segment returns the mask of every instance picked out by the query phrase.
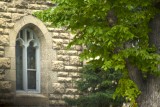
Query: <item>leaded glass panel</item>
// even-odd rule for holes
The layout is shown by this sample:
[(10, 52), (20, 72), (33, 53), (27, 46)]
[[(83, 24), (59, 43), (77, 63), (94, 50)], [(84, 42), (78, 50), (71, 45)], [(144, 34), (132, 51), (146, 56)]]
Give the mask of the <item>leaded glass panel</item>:
[(17, 90), (23, 90), (23, 56), (22, 51), (23, 53), (23, 48), (20, 42), (21, 41), (16, 41), (16, 86)]

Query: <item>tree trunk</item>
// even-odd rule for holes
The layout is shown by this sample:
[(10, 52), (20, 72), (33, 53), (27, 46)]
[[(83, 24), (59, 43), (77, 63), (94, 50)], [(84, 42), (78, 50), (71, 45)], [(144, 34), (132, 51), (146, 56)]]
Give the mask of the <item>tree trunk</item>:
[[(147, 82), (145, 90), (143, 90), (141, 97), (140, 95), (141, 99), (140, 97), (139, 107), (160, 107), (160, 77), (151, 76), (151, 74), (148, 78), (146, 84)], [(159, 51), (160, 47), (160, 15), (157, 15), (151, 22), (149, 26), (151, 27), (152, 31), (149, 35), (150, 45), (154, 45), (158, 48), (157, 53), (160, 53), (160, 49)]]
[(139, 97), (138, 102), (139, 107), (160, 107), (160, 78), (158, 77), (153, 76), (149, 76), (147, 82), (146, 87), (142, 92), (141, 96)]
[[(128, 67), (133, 70), (130, 71), (132, 72), (129, 72), (131, 78), (137, 85), (138, 83), (138, 86), (142, 92), (138, 99), (137, 98), (138, 106), (139, 107), (160, 107), (160, 77), (152, 76), (154, 75), (149, 75), (145, 81), (144, 81), (140, 79), (140, 75), (138, 74), (140, 74), (136, 68)], [(149, 35), (149, 39), (150, 45), (153, 45), (154, 44), (158, 49), (157, 53), (160, 53), (160, 15), (158, 15), (150, 22), (149, 26), (151, 27), (152, 31)], [(132, 73), (134, 69), (134, 71), (136, 72)], [(138, 79), (137, 77), (138, 75)]]

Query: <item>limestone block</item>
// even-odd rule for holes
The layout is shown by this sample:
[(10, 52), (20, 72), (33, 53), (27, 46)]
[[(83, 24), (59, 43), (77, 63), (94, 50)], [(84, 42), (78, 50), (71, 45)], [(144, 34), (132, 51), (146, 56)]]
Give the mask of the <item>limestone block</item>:
[(78, 93), (77, 89), (66, 89), (66, 94), (74, 94)]
[(11, 89), (11, 82), (7, 81), (0, 81), (0, 89), (4, 89), (2, 90), (7, 89), (7, 90)]
[(29, 4), (28, 8), (30, 9), (34, 9), (39, 10), (41, 6), (42, 5), (33, 4)]
[[(70, 50), (76, 50), (75, 44), (74, 46), (73, 44), (70, 48)], [(66, 43), (66, 45), (67, 45), (67, 44)]]
[(57, 53), (59, 55), (64, 55), (68, 52), (65, 50), (58, 50)]
[(58, 105), (65, 105), (66, 104), (64, 100), (58, 100)]
[(69, 52), (68, 50), (66, 54), (69, 55), (76, 55), (74, 56), (78, 55), (77, 51), (75, 50), (70, 50)]
[(64, 65), (66, 66), (70, 66), (70, 62), (68, 61), (64, 61)]
[(53, 83), (52, 85), (53, 89), (53, 93), (56, 94), (60, 94), (61, 92), (61, 94), (65, 92), (65, 89), (64, 84), (57, 83)]
[(76, 50), (78, 51), (82, 51), (83, 47), (82, 49), (82, 46), (76, 45)]
[(69, 34), (67, 33), (60, 33), (59, 36), (60, 38), (65, 39), (69, 39)]
[(3, 28), (0, 28), (0, 34), (3, 33)]
[(53, 6), (53, 2), (49, 0), (47, 0), (45, 4), (49, 6)]
[(58, 81), (61, 82), (71, 82), (72, 80), (72, 78), (70, 77), (58, 77)]
[(75, 72), (70, 72), (69, 75), (71, 77), (80, 77), (80, 74)]
[(78, 99), (80, 96), (81, 95), (75, 95), (75, 99)]
[(7, 35), (2, 35), (4, 36), (0, 36), (0, 45), (9, 45), (9, 36)]
[(78, 56), (70, 56), (70, 64), (73, 65), (80, 65), (80, 63), (81, 65), (80, 60)]
[[(63, 44), (64, 50), (66, 48), (67, 49), (68, 44)], [(71, 48), (73, 47), (70, 47), (70, 50), (73, 50), (75, 50)]]
[(52, 32), (56, 29), (54, 28), (48, 28), (47, 27), (48, 31)]
[(6, 68), (10, 68), (10, 59), (8, 58), (0, 58), (0, 68), (5, 69)]
[(4, 2), (0, 2), (0, 6), (6, 5), (8, 3)]
[(68, 45), (70, 42), (68, 39), (63, 39), (63, 43)]
[(73, 99), (74, 97), (74, 95), (65, 95), (65, 94), (61, 97), (64, 98), (69, 98)]
[(6, 6), (0, 6), (0, 12), (5, 12), (7, 10)]
[(14, 8), (16, 6), (11, 3), (7, 3), (7, 7), (10, 8)]
[(24, 1), (22, 2), (18, 1), (15, 3), (15, 7), (18, 8), (28, 8), (28, 3)]
[(50, 100), (49, 103), (49, 105), (57, 105), (57, 100)]
[(49, 99), (61, 99), (62, 96), (59, 94), (50, 94), (49, 97)]
[(8, 35), (9, 33), (9, 29), (4, 29), (3, 34), (4, 34)]
[(36, 12), (41, 11), (39, 10), (30, 10), (30, 13), (31, 15)]
[[(40, 5), (40, 10), (44, 10), (49, 8), (48, 7), (47, 5)], [(53, 6), (53, 5), (52, 4), (52, 6)]]
[(64, 66), (63, 61), (53, 61), (52, 64), (52, 70), (63, 70), (64, 68)]
[(54, 107), (66, 107), (66, 104), (64, 100), (50, 100), (49, 103), (50, 105), (54, 105)]
[[(44, 23), (46, 27), (51, 27), (52, 22), (46, 22)], [(54, 32), (53, 33), (54, 35)], [(53, 35), (52, 34), (52, 36), (53, 36)]]
[(4, 25), (5, 21), (5, 20), (1, 18), (0, 19), (0, 25), (1, 27), (3, 23)]
[(4, 46), (0, 46), (0, 51), (4, 51)]
[(62, 49), (63, 47), (63, 40), (61, 39), (53, 39), (53, 49)]
[(16, 13), (17, 11), (17, 9), (15, 8), (8, 8), (7, 11), (12, 13)]
[(7, 7), (5, 2), (0, 2), (0, 12), (3, 12), (7, 10)]
[[(80, 78), (73, 78), (73, 82), (74, 80), (75, 82), (80, 80), (82, 78), (78, 77)], [(73, 84), (73, 87), (76, 87), (76, 84)]]
[(52, 31), (57, 32), (64, 32), (64, 29), (60, 28), (51, 28), (53, 27), (49, 28), (48, 29), (49, 32), (54, 32)]
[(59, 38), (59, 33), (55, 32), (52, 33), (52, 38)]
[(0, 73), (0, 80), (3, 80), (5, 78), (5, 74), (4, 73)]
[(76, 36), (74, 34), (70, 34), (70, 38), (71, 40)]
[(57, 59), (61, 61), (69, 61), (69, 56), (67, 55), (57, 55)]
[(0, 57), (4, 57), (4, 51), (0, 51)]
[(82, 69), (82, 67), (78, 67), (78, 71), (81, 71)]
[(6, 99), (10, 99), (14, 97), (14, 93), (0, 93), (0, 97), (1, 95), (0, 99), (3, 99), (1, 98)]
[(67, 77), (68, 76), (68, 72), (58, 72), (58, 77)]
[(78, 57), (82, 52), (83, 51), (78, 51)]
[(17, 9), (17, 13), (24, 14), (22, 13), (27, 13), (27, 10), (25, 9)]
[(3, 17), (11, 19), (12, 16), (11, 13), (0, 13), (1, 14), (3, 15), (0, 17)]
[(11, 2), (13, 0), (2, 0), (5, 2)]
[(65, 66), (65, 70), (68, 71), (77, 71), (78, 70), (77, 67), (73, 66)]
[(14, 23), (6, 23), (6, 26), (9, 28), (13, 28), (14, 27)]
[(22, 16), (23, 18), (24, 14), (14, 13), (12, 13), (12, 19), (13, 21), (17, 21), (17, 20), (21, 19)]
[(65, 84), (65, 88), (72, 88), (73, 87), (73, 83), (72, 82), (68, 82), (66, 83)]
[[(3, 24), (3, 26), (6, 22), (7, 22), (11, 23), (11, 19), (8, 19), (4, 17), (0, 16), (0, 21), (1, 23), (0, 24)], [(2, 25), (1, 25), (1, 26), (2, 26)]]

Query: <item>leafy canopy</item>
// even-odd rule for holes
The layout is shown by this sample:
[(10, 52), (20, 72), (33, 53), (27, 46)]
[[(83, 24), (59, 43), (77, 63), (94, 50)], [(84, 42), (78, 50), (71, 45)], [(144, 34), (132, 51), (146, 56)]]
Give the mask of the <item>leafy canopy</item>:
[[(80, 57), (82, 60), (91, 58), (94, 60), (90, 60), (95, 66), (99, 66), (106, 70), (113, 69), (116, 71), (122, 72), (123, 76), (120, 80), (115, 94), (116, 98), (120, 95), (132, 102), (134, 102), (137, 97), (140, 93), (136, 85), (133, 81), (129, 79), (128, 72), (129, 72), (126, 66), (128, 60), (133, 66), (138, 68), (144, 75), (144, 78), (148, 73), (156, 75), (160, 74), (157, 65), (159, 64), (159, 60), (160, 56), (155, 53), (157, 49), (153, 46), (149, 46), (149, 42), (148, 33), (151, 31), (148, 26), (149, 21), (160, 11), (154, 7), (155, 0), (53, 0), (51, 1), (57, 5), (49, 9), (34, 14), (38, 17), (43, 21), (48, 22), (52, 22), (52, 25), (58, 27), (66, 27), (68, 31), (72, 32), (75, 36), (74, 40), (70, 44), (69, 46), (76, 44), (86, 46), (86, 47)], [(129, 86), (125, 88), (122, 86)]]

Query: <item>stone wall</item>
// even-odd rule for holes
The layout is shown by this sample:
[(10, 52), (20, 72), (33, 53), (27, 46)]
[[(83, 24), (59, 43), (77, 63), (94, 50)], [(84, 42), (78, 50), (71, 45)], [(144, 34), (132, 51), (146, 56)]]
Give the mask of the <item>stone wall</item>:
[[(79, 96), (76, 88), (74, 83), (79, 77), (79, 71), (82, 66), (82, 62), (80, 62), (78, 56), (81, 52), (82, 48), (79, 46), (74, 46), (69, 50), (66, 49), (66, 47), (73, 37), (70, 33), (66, 32), (62, 29), (52, 28), (49, 23), (44, 23), (47, 28), (48, 32), (46, 36), (51, 36), (52, 40), (48, 45), (52, 47), (49, 51), (49, 53), (44, 55), (46, 58), (48, 54), (51, 61), (46, 71), (45, 68), (42, 74), (47, 73), (44, 77), (41, 77), (43, 81), (42, 85), (46, 85), (48, 88), (42, 89), (44, 93), (35, 94), (29, 93), (31, 94), (17, 94), (15, 87), (16, 82), (15, 63), (15, 46), (11, 46), (16, 40), (11, 38), (18, 36), (11, 32), (17, 27), (16, 23), (21, 20), (24, 16), (32, 15), (33, 12), (46, 9), (51, 6), (55, 6), (50, 1), (44, 0), (0, 0), (0, 106), (4, 106), (11, 107), (15, 106), (22, 107), (20, 106), (26, 107), (30, 107), (28, 106), (35, 107), (45, 107), (49, 106), (52, 107), (67, 106), (64, 101), (64, 97), (71, 98), (76, 98)], [(45, 61), (41, 63), (45, 65)]]

